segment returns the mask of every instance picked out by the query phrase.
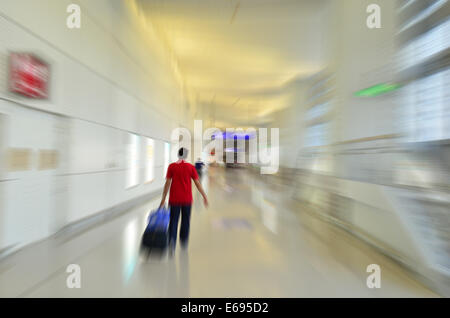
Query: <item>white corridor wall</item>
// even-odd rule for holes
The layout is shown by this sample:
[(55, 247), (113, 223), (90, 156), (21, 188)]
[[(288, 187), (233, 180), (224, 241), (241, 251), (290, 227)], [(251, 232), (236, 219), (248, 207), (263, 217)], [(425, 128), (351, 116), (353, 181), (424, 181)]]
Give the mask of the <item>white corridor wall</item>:
[[(65, 226), (127, 201), (160, 190), (164, 181), (164, 143), (169, 141), (171, 130), (184, 124), (188, 126), (188, 118), (180, 116), (185, 107), (185, 98), (180, 79), (174, 73), (172, 56), (150, 28), (144, 29), (142, 21), (133, 9), (133, 1), (109, 0), (81, 1), (47, 0), (36, 1), (18, 0), (0, 0), (0, 148), (0, 153), (5, 154), (11, 149), (27, 149), (31, 152), (30, 167), (21, 171), (10, 171), (5, 160), (0, 161), (0, 250), (16, 249), (50, 235)], [(51, 65), (50, 99), (42, 101), (32, 100), (11, 94), (8, 90), (8, 56), (11, 51), (35, 53)], [(127, 190), (127, 145), (130, 134), (139, 135), (139, 183)], [(155, 140), (154, 181), (145, 183), (145, 158), (146, 144), (144, 136)], [(66, 28), (66, 8), (71, 2), (80, 4), (82, 11), (82, 27), (78, 31)], [(38, 153), (42, 150), (57, 151), (59, 164), (51, 169), (39, 169)]]

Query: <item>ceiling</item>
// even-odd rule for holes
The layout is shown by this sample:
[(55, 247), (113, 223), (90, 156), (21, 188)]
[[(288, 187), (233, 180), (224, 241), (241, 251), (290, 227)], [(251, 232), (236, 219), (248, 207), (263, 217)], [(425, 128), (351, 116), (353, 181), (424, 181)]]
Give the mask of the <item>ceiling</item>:
[(290, 102), (289, 83), (309, 76), (321, 70), (325, 63), (324, 12), (329, 0), (137, 0), (140, 9), (160, 34), (175, 56), (181, 74), (186, 85), (204, 114), (209, 114), (218, 124), (229, 125), (255, 125), (275, 111), (288, 106)]

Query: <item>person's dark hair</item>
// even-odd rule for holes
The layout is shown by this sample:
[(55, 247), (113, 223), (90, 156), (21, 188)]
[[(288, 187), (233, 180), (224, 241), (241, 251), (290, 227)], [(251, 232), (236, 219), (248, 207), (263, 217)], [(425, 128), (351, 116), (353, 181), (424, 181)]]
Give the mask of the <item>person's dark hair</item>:
[(185, 148), (183, 147), (179, 149), (178, 153), (178, 157), (181, 159), (186, 159), (188, 154), (188, 150)]

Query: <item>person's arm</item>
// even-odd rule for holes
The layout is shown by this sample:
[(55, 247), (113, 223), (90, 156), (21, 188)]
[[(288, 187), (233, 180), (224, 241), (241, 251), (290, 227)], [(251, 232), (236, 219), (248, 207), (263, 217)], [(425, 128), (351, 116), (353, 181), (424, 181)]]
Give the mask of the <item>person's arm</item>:
[(168, 191), (169, 191), (172, 179), (168, 178), (167, 178), (165, 183), (163, 193), (161, 202), (159, 208), (162, 208), (165, 204), (166, 199)]
[(205, 193), (203, 188), (198, 178), (196, 179), (194, 179), (194, 183), (196, 186), (198, 190), (202, 196), (204, 200), (204, 203), (205, 207), (208, 207), (208, 201), (206, 193)]

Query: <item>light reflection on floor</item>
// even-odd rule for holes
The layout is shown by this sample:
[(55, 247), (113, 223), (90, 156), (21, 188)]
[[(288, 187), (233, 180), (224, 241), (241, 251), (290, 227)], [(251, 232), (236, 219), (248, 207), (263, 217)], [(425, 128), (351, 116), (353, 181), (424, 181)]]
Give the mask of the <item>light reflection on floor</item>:
[[(210, 208), (204, 209), (198, 193), (194, 195), (191, 236), (189, 249), (186, 253), (179, 249), (173, 258), (166, 256), (145, 258), (139, 251), (141, 237), (150, 210), (156, 208), (159, 202), (158, 198), (111, 221), (60, 244), (50, 241), (42, 243), (47, 252), (45, 260), (31, 250), (25, 250), (15, 258), (8, 261), (11, 265), (0, 272), (0, 296), (20, 297), (423, 297), (432, 297), (436, 295), (410, 277), (402, 268), (363, 243), (331, 226), (302, 212), (300, 207), (294, 209), (282, 204), (286, 199), (286, 194), (256, 179), (244, 170), (240, 169), (223, 171), (219, 168), (210, 170), (210, 176), (201, 180), (208, 192)], [(374, 262), (382, 267), (382, 289), (372, 290), (366, 287), (366, 266)], [(82, 271), (82, 289), (67, 289), (65, 267), (71, 263), (80, 264)]]

